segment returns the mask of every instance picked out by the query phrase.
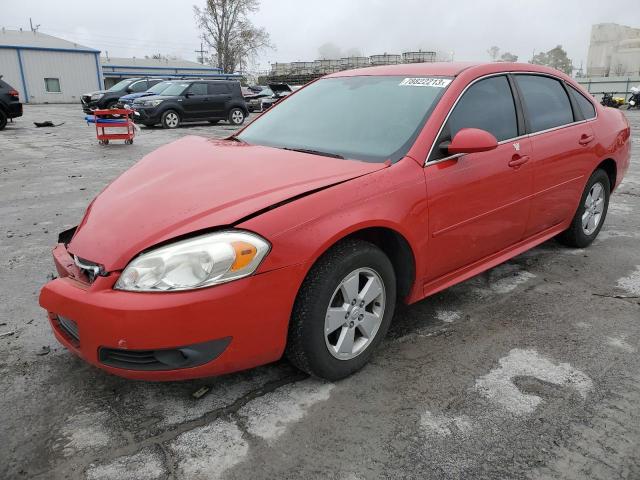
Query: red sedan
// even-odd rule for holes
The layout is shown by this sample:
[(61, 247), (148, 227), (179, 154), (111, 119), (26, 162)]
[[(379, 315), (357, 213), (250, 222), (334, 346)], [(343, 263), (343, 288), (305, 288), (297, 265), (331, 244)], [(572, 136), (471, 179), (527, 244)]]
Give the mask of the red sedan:
[(90, 205), (79, 226), (62, 234), (53, 253), (59, 276), (44, 287), (40, 297), (58, 341), (85, 360), (113, 374), (137, 379), (172, 380), (217, 375), (273, 362), (285, 354), (294, 365), (311, 374), (330, 379), (342, 378), (362, 368), (386, 335), (397, 300), (410, 304), (495, 266), (557, 235), (569, 246), (584, 248), (596, 238), (604, 222), (611, 192), (619, 185), (630, 163), (630, 127), (621, 112), (598, 105), (574, 80), (552, 69), (531, 65), (498, 63), (478, 65), (450, 63), (399, 65), (331, 74), (301, 89), (226, 141), (189, 136), (156, 150), (114, 181)]

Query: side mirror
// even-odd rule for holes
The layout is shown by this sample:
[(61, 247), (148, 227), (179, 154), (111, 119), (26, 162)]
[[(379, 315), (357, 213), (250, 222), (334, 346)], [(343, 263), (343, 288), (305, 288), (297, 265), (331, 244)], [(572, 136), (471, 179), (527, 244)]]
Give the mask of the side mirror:
[(447, 147), (447, 150), (450, 155), (483, 152), (494, 150), (498, 147), (498, 140), (490, 133), (481, 129), (469, 128), (464, 128), (457, 133)]
[(194, 94), (190, 92), (188, 92), (184, 94), (185, 99), (186, 98), (189, 98), (193, 96)]

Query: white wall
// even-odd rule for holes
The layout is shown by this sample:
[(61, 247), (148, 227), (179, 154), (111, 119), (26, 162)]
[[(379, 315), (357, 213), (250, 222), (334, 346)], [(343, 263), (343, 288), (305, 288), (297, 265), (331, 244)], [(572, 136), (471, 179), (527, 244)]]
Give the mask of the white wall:
[[(79, 103), (81, 94), (101, 89), (98, 80), (96, 65), (95, 54), (87, 53), (28, 50), (21, 50), (22, 60), (29, 98), (29, 103)], [(60, 80), (61, 93), (50, 93), (46, 91), (44, 78), (56, 78)]]
[(3, 81), (5, 81), (19, 92), (21, 100), (25, 98), (21, 80), (17, 54), (15, 49), (0, 49), (0, 73), (3, 77)]

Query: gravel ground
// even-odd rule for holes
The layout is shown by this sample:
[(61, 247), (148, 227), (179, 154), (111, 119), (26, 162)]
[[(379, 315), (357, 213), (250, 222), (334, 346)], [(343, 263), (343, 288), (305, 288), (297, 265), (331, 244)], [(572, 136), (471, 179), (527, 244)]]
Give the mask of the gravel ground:
[[(171, 131), (144, 128), (133, 145), (98, 146), (77, 105), (27, 106), (23, 117), (0, 133), (1, 170), (0, 177), (0, 436), (0, 478), (71, 479), (240, 479), (328, 478), (346, 480), (382, 478), (593, 479), (640, 479), (640, 223), (640, 113), (629, 112), (635, 136), (631, 171), (612, 201), (606, 224), (597, 241), (587, 250), (571, 250), (551, 241), (477, 277), (412, 306), (400, 308), (388, 338), (369, 366), (349, 379), (331, 384), (307, 378), (284, 362), (225, 377), (177, 383), (128, 382), (88, 366), (58, 345), (37, 302), (39, 289), (55, 271), (49, 254), (59, 231), (77, 224), (90, 200), (109, 182), (144, 155), (161, 145), (185, 135), (226, 136), (233, 129), (226, 125), (194, 125)], [(58, 128), (36, 129), (32, 121), (66, 122)], [(191, 394), (203, 386), (211, 387), (208, 394), (196, 401)]]

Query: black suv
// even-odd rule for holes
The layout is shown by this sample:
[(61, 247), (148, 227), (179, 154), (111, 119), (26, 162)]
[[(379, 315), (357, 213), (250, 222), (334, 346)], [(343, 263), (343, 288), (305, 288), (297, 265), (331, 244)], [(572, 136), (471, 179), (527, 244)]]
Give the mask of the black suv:
[(85, 113), (89, 114), (96, 109), (106, 109), (114, 107), (122, 96), (133, 93), (145, 92), (150, 88), (167, 79), (155, 78), (129, 78), (119, 82), (107, 90), (102, 90), (81, 95), (82, 108)]
[(8, 119), (22, 116), (23, 111), (22, 106), (19, 100), (19, 92), (2, 80), (0, 75), (0, 130), (3, 130), (6, 126)]
[(135, 111), (134, 121), (148, 126), (152, 126), (159, 123), (165, 128), (176, 128), (183, 122), (208, 121), (213, 124), (225, 119), (233, 125), (241, 125), (249, 113), (238, 81), (220, 80), (188, 80), (186, 81), (176, 81), (159, 95), (140, 98), (135, 100), (132, 107)]

